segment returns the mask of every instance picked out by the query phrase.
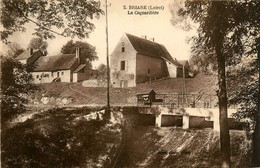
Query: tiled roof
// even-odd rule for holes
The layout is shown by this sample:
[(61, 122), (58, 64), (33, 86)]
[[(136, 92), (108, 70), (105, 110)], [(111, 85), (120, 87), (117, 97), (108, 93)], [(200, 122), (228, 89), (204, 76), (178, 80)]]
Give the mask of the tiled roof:
[(62, 54), (64, 55), (48, 56), (43, 56), (38, 59), (35, 63), (36, 67), (34, 70), (35, 71), (48, 71), (65, 70), (70, 69), (71, 67), (75, 62), (77, 60), (75, 54)]
[(25, 51), (20, 54), (20, 55), (15, 58), (15, 59), (20, 60), (28, 59), (30, 57), (29, 52), (30, 51), (26, 50)]
[(178, 62), (178, 61), (173, 59), (165, 47), (165, 46), (162, 45), (158, 43), (145, 39), (132, 35), (126, 33), (127, 36), (132, 45), (137, 52), (137, 53), (149, 56), (156, 58), (162, 59), (163, 58), (178, 66), (178, 67), (181, 66)]
[[(14, 59), (19, 60), (23, 60), (27, 59), (31, 57), (29, 53), (29, 50), (26, 50)], [(36, 55), (41, 55), (42, 56), (43, 55), (41, 51), (39, 50), (35, 51), (32, 55), (32, 56), (38, 54)]]

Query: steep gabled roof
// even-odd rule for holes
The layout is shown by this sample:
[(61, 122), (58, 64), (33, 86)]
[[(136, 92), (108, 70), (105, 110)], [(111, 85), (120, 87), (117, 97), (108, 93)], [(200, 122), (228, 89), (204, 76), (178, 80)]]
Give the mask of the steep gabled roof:
[(25, 51), (20, 54), (20, 55), (15, 58), (15, 59), (20, 60), (28, 59), (30, 57), (29, 52), (30, 51), (26, 50)]
[(44, 54), (39, 50), (35, 51), (32, 55), (29, 54), (29, 50), (25, 50), (25, 51), (20, 54), (20, 55), (15, 58), (17, 60), (24, 60), (36, 55), (42, 56)]
[(70, 69), (73, 64), (77, 61), (76, 56), (75, 54), (61, 54), (63, 55), (49, 56), (43, 56), (38, 59), (35, 63), (36, 69), (35, 67), (34, 71), (53, 71), (62, 70), (66, 70)]
[(145, 39), (126, 33), (126, 35), (128, 38), (130, 42), (134, 48), (137, 52), (137, 53), (149, 56), (156, 58), (163, 59), (165, 59), (169, 61), (179, 67), (180, 66), (181, 66), (178, 62), (178, 61), (173, 59), (165, 47), (165, 46), (162, 45), (158, 43)]

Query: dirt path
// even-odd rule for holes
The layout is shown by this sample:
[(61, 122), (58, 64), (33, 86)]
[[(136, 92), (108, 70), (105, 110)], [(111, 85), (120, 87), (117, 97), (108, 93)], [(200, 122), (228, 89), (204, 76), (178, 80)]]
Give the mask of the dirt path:
[[(87, 104), (89, 104), (91, 102), (100, 102), (101, 100), (101, 103), (96, 103), (99, 104), (104, 104), (104, 105), (106, 104), (106, 100), (101, 99), (96, 96), (97, 95), (92, 95), (92, 94), (88, 92), (86, 93), (82, 90), (75, 89), (73, 86), (74, 85), (69, 85), (69, 87), (70, 89), (78, 94), (79, 94), (85, 97), (86, 99)], [(95, 101), (96, 100), (98, 101)]]
[(69, 85), (69, 88), (73, 91), (83, 96), (87, 97), (89, 96), (73, 88), (72, 85)]

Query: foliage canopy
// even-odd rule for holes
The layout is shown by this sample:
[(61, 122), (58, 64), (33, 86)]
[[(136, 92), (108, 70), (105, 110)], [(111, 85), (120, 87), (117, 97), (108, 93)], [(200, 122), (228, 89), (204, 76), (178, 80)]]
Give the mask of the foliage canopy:
[(95, 50), (96, 48), (88, 43), (86, 42), (79, 41), (73, 42), (73, 40), (70, 40), (62, 47), (61, 52), (63, 54), (75, 54), (76, 52), (76, 50), (77, 46), (80, 50), (80, 57), (86, 61), (87, 60), (89, 62), (94, 61), (98, 59), (97, 54)]
[(57, 34), (66, 37), (74, 37), (83, 38), (88, 37), (89, 33), (95, 28), (94, 24), (88, 20), (95, 18), (93, 17), (99, 18), (100, 14), (103, 14), (103, 12), (99, 7), (99, 2), (94, 0), (75, 0), (71, 1), (57, 0), (45, 1), (47, 0), (34, 0), (30, 1), (24, 0), (2, 0), (1, 17), (1, 22), (4, 29), (1, 33), (1, 40), (7, 43), (7, 38), (15, 32), (18, 31), (25, 31), (25, 24), (30, 22), (36, 25), (34, 34), (44, 39), (50, 38), (54, 38)]
[(24, 65), (11, 58), (2, 57), (1, 72), (2, 72), (1, 81), (1, 120), (4, 121), (4, 122), (18, 114), (23, 113), (25, 110), (25, 106), (24, 106), (28, 101), (26, 97), (37, 88), (34, 84), (33, 86), (33, 80), (32, 76), (29, 72), (33, 67), (27, 66), (29, 65)]
[[(244, 55), (251, 56), (256, 53), (259, 46), (259, 24), (260, 15), (259, 14), (259, 1), (243, 0), (241, 1), (186, 1), (184, 7), (179, 10), (178, 14), (186, 20), (188, 18), (199, 25), (198, 30), (198, 36), (192, 38), (194, 43), (193, 52), (196, 56), (206, 55), (205, 59), (212, 55), (216, 59), (218, 74), (219, 88), (218, 95), (219, 99), (220, 119), (221, 124), (220, 127), (220, 141), (223, 161), (222, 166), (230, 166), (230, 138), (228, 130), (227, 113), (227, 98), (226, 75), (226, 65), (235, 65), (239, 63)], [(211, 60), (215, 62), (215, 59)]]
[(32, 38), (29, 43), (28, 48), (33, 49), (40, 49), (42, 51), (46, 51), (47, 47), (48, 47), (48, 43), (41, 38)]

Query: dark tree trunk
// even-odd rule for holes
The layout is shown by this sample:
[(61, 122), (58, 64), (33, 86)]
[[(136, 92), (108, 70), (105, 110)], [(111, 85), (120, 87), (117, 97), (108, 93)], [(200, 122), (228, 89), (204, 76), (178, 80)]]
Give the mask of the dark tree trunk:
[(226, 85), (225, 66), (225, 57), (221, 51), (222, 46), (216, 46), (216, 50), (218, 66), (218, 74), (219, 90), (218, 94), (219, 104), (219, 111), (220, 131), (220, 143), (221, 151), (222, 163), (222, 167), (230, 167), (230, 138), (228, 125), (227, 106), (227, 98)]
[[(252, 166), (255, 167), (260, 167), (260, 102), (259, 104), (260, 96), (260, 90), (259, 92), (260, 84), (260, 79), (258, 85), (259, 85), (258, 90), (258, 112), (257, 110), (255, 118), (256, 120), (256, 124), (254, 132), (253, 143), (253, 151)], [(259, 78), (260, 76), (260, 38), (257, 38), (257, 46), (258, 64), (258, 68)]]

